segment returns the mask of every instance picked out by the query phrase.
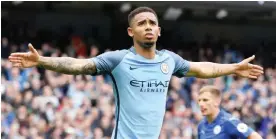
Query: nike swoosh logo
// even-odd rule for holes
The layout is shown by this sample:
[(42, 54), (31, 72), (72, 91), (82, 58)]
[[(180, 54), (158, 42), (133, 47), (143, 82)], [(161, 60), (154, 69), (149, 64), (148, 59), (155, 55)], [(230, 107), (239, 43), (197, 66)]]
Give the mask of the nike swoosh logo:
[(139, 67), (131, 67), (131, 65), (129, 69), (132, 70), (134, 70), (138, 68)]

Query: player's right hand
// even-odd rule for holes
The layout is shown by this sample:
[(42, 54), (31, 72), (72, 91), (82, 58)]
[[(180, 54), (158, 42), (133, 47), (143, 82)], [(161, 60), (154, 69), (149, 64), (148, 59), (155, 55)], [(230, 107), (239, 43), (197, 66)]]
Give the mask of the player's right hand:
[(34, 48), (30, 42), (28, 45), (30, 52), (25, 52), (21, 53), (23, 52), (12, 53), (9, 57), (9, 61), (12, 62), (13, 66), (13, 67), (24, 68), (28, 68), (33, 67), (38, 65), (40, 55), (38, 53)]

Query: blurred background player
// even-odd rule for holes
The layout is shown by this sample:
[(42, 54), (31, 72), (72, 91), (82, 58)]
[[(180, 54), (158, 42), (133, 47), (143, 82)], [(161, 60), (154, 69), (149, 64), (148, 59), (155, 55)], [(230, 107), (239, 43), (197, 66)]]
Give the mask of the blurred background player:
[(224, 110), (220, 108), (221, 100), (221, 92), (214, 86), (204, 86), (204, 87), (200, 89), (199, 95), (198, 98), (198, 102), (201, 112), (204, 117), (202, 121), (199, 123), (198, 128), (198, 138), (201, 139), (217, 139), (215, 138), (222, 139), (262, 139), (262, 137), (250, 127), (235, 117), (228, 113)]

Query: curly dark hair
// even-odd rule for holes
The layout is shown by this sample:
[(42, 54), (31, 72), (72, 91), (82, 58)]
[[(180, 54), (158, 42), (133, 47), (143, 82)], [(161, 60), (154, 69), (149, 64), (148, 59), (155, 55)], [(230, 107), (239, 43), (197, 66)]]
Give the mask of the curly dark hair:
[(138, 14), (144, 12), (148, 12), (153, 13), (156, 17), (158, 20), (158, 17), (156, 13), (152, 8), (146, 7), (139, 7), (130, 12), (130, 14), (128, 16), (128, 22), (129, 26), (130, 26), (132, 19)]

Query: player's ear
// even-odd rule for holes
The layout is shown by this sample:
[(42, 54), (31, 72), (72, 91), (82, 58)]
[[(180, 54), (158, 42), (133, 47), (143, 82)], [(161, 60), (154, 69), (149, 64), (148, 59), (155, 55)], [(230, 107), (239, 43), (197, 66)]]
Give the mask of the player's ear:
[(161, 36), (161, 27), (159, 27), (159, 31), (158, 36)]
[(219, 107), (219, 102), (216, 102), (215, 105), (217, 107)]
[(131, 27), (128, 27), (127, 30), (129, 36), (132, 37), (133, 37), (133, 31)]
[(219, 98), (217, 98), (216, 103), (216, 107), (219, 107), (221, 102), (221, 99)]

